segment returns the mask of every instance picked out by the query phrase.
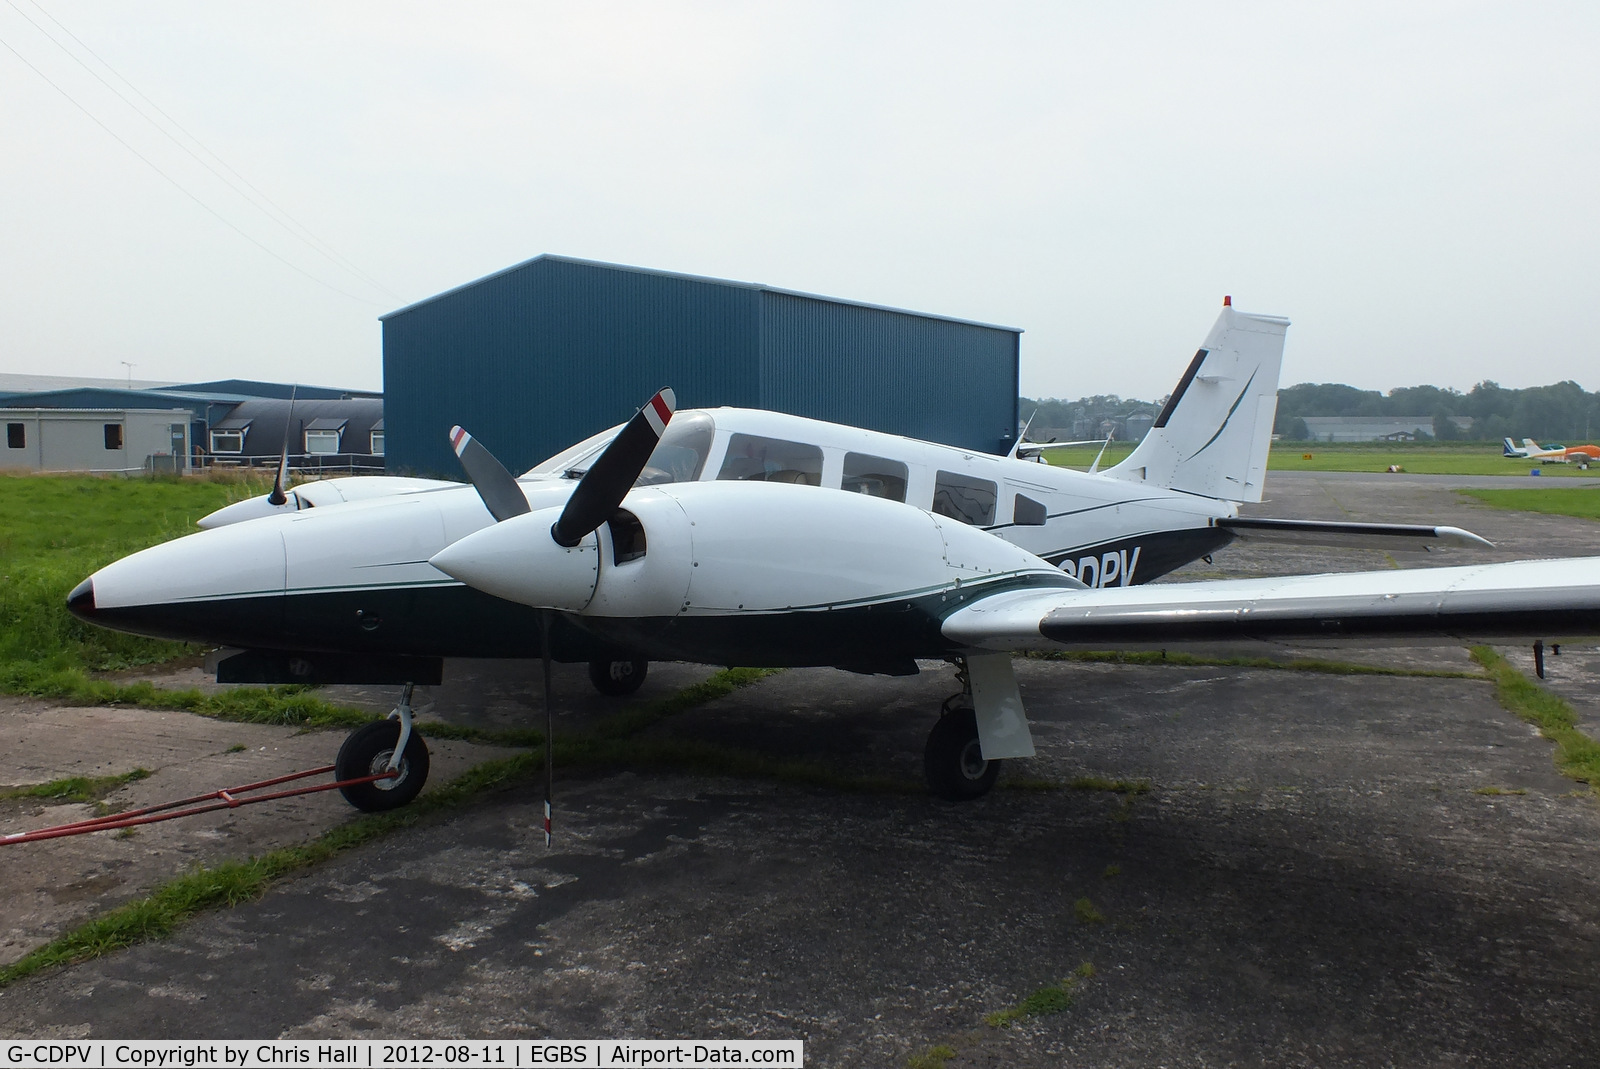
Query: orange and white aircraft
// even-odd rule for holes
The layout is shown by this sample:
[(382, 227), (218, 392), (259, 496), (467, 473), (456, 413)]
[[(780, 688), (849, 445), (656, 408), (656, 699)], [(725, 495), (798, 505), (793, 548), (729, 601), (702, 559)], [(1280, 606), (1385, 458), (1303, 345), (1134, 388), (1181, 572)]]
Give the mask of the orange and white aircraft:
[(1585, 468), (1590, 463), (1600, 459), (1600, 447), (1591, 444), (1569, 447), (1560, 446), (1544, 447), (1530, 438), (1523, 438), (1521, 447), (1515, 446), (1510, 438), (1503, 439), (1505, 457), (1510, 458), (1560, 463), (1575, 462)]

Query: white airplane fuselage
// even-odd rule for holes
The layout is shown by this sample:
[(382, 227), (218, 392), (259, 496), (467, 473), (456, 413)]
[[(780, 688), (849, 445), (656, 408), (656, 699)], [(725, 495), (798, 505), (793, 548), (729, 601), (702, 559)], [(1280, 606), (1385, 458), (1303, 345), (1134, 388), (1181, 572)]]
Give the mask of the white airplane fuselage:
[[(842, 665), (882, 671), (953, 650), (938, 622), (980, 585), (1125, 586), (1144, 583), (1224, 545), (1234, 536), (1213, 523), (1238, 511), (1227, 501), (773, 412), (727, 408), (678, 412), (639, 484), (621, 506), (639, 525), (632, 534), (608, 523), (587, 540), (599, 580), (581, 609), (564, 611), (553, 641), (558, 660), (583, 660), (618, 654), (751, 665)], [(538, 609), (538, 597), (520, 604), (465, 586), (428, 562), (443, 549), (494, 523), (472, 486), (451, 486), (228, 524), (157, 546), (103, 568), (73, 594), (74, 610), (97, 623), (142, 634), (252, 649), (411, 657), (527, 657), (539, 654)], [(608, 440), (599, 436), (538, 467), (518, 483), (534, 513), (563, 506), (577, 481), (565, 476)], [(854, 545), (860, 569), (841, 568), (840, 541)], [(759, 518), (758, 535), (740, 516)]]

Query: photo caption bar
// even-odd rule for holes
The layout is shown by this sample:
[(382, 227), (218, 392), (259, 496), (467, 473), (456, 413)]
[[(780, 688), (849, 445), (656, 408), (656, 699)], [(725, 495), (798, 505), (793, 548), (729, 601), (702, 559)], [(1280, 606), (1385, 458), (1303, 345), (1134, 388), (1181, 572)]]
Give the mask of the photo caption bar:
[(804, 1063), (803, 1040), (779, 1040), (381, 1041), (238, 1041), (186, 1040), (152, 1041), (83, 1040), (8, 1041), (0, 1049), (0, 1068), (64, 1067), (98, 1069), (197, 1069), (202, 1066), (229, 1069), (361, 1067), (365, 1069), (438, 1069), (457, 1066), (487, 1069), (516, 1069), (563, 1066), (590, 1069), (700, 1069), (727, 1066), (801, 1067)]

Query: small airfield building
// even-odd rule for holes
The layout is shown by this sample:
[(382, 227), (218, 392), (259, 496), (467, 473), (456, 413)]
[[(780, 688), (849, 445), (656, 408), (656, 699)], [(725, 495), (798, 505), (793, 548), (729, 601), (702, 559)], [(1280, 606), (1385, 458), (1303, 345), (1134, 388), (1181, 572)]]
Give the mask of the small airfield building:
[(24, 408), (8, 407), (0, 410), (0, 422), (5, 422), (5, 444), (0, 450), (0, 470), (43, 472), (136, 473), (151, 471), (183, 472), (187, 467), (189, 456), (189, 411), (185, 409), (84, 409), (44, 407)]

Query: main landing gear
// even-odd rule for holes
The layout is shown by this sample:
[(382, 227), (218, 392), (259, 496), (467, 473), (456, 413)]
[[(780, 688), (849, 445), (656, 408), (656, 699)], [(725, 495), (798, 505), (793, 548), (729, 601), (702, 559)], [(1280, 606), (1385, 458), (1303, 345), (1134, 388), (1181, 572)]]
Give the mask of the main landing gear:
[(928, 787), (935, 796), (950, 801), (964, 801), (978, 798), (988, 793), (997, 779), (1000, 761), (983, 759), (968, 667), (965, 661), (957, 661), (957, 677), (964, 689), (944, 701), (940, 717), (928, 736), (924, 754), (924, 772)]
[(351, 805), (365, 812), (378, 812), (397, 808), (411, 802), (422, 790), (429, 772), (429, 755), (425, 742), (413, 730), (411, 700), (414, 687), (406, 684), (399, 704), (387, 719), (365, 725), (348, 736), (335, 761), (335, 775), (338, 780), (356, 779), (386, 772), (394, 774), (388, 778), (341, 788), (340, 792)]
[(594, 687), (602, 694), (615, 697), (625, 696), (638, 690), (645, 680), (650, 662), (644, 659), (628, 660), (597, 660), (589, 662), (589, 677)]

